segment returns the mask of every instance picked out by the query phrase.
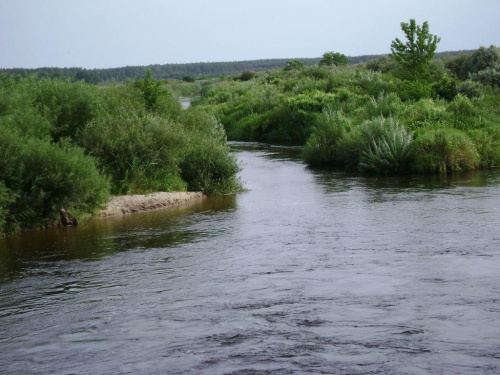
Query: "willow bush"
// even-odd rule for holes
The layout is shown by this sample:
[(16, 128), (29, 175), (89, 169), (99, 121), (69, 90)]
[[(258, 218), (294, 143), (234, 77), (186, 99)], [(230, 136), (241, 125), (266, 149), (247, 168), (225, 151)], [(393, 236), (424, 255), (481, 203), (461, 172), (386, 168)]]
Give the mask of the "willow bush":
[[(95, 164), (94, 159), (84, 154), (84, 149), (70, 145), (52, 143), (47, 140), (23, 137), (13, 132), (0, 132), (0, 179), (3, 185), (4, 195), (9, 198), (3, 210), (7, 211), (8, 215), (4, 219), (7, 231), (14, 231), (19, 228), (35, 228), (52, 225), (59, 222), (61, 208), (71, 212), (72, 216), (81, 221), (86, 218), (86, 214), (93, 212), (106, 202), (109, 192), (109, 183), (106, 177), (101, 174)], [(9, 189), (6, 196), (5, 188)]]
[(84, 83), (33, 77), (15, 78), (0, 74), (0, 230), (11, 233), (22, 228), (34, 228), (54, 225), (60, 221), (61, 210), (74, 222), (80, 221), (92, 214), (105, 202), (110, 193), (116, 194), (199, 189), (210, 194), (225, 194), (240, 188), (237, 179), (238, 166), (226, 144), (226, 132), (215, 117), (200, 109), (183, 110), (179, 102), (164, 86), (149, 75), (142, 80), (100, 87)]

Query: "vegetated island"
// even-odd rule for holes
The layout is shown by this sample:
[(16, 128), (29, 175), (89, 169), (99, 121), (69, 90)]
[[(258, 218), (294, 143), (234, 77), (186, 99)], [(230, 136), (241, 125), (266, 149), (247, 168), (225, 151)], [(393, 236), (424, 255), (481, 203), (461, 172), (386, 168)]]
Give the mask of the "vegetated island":
[(430, 33), (427, 21), (420, 26), (413, 20), (400, 24), (406, 39), (402, 41), (397, 37), (391, 44), (391, 55), (353, 66), (348, 66), (346, 56), (337, 52), (327, 52), (316, 66), (305, 66), (300, 59), (289, 60), (284, 69), (275, 69), (262, 73), (246, 72), (233, 79), (219, 79), (203, 85), (201, 99), (196, 105), (215, 115), (224, 126), (230, 140), (255, 141), (303, 146), (303, 158), (308, 165), (376, 173), (440, 173), (500, 166), (500, 51), (496, 46), (482, 47), (471, 53), (434, 59), (435, 51), (440, 38)]

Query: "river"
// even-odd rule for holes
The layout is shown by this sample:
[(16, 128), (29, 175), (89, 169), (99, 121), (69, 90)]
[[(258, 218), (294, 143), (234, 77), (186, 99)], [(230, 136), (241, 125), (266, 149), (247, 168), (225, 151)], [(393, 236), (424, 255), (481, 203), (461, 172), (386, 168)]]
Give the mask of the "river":
[(500, 374), (500, 170), (491, 170), (441, 176), (369, 176), (308, 169), (301, 161), (296, 150), (255, 144), (232, 144), (243, 169), (240, 175), (248, 191), (232, 196), (212, 198), (181, 209), (151, 212), (118, 219), (104, 219), (83, 226), (26, 233), (0, 242), (0, 374), (454, 374)]

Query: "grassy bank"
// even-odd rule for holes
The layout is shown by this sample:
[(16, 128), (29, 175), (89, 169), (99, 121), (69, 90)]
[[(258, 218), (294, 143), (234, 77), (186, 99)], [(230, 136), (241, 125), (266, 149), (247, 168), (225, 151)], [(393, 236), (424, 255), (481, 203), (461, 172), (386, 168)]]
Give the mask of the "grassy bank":
[(103, 86), (33, 77), (16, 78), (0, 74), (0, 227), (2, 232), (13, 233), (22, 228), (36, 228), (58, 224), (61, 219), (61, 210), (73, 222), (82, 221), (103, 205), (111, 195), (165, 191), (198, 190), (210, 195), (230, 193), (240, 187), (236, 177), (238, 167), (227, 146), (225, 130), (215, 117), (198, 108), (183, 110), (174, 95), (148, 74), (142, 79), (124, 84)]

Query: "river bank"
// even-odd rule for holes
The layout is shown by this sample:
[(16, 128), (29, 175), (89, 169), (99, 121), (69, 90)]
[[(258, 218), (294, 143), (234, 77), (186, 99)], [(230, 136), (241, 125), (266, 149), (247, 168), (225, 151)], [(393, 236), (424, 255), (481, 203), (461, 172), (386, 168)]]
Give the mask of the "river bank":
[(159, 209), (179, 206), (196, 200), (200, 200), (206, 198), (206, 195), (201, 192), (159, 192), (145, 195), (128, 195), (112, 197), (105, 209), (100, 210), (96, 215), (101, 218), (112, 216), (123, 215), (154, 210)]

